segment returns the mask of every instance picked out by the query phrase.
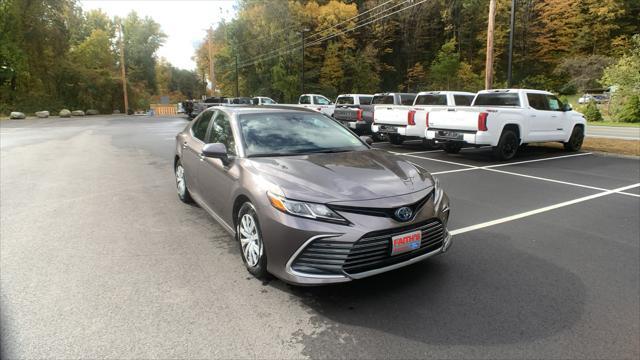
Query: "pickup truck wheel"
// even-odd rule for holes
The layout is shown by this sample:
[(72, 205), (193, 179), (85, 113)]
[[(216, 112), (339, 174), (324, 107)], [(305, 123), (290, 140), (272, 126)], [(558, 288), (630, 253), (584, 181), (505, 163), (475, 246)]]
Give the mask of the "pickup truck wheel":
[(455, 154), (459, 153), (462, 147), (462, 144), (451, 142), (447, 142), (444, 146), (444, 151), (451, 154)]
[(566, 151), (574, 152), (580, 150), (584, 140), (584, 132), (583, 128), (579, 127), (574, 127), (572, 134), (568, 142), (564, 143), (564, 147)]
[(394, 145), (400, 145), (403, 143), (404, 139), (404, 137), (400, 135), (396, 134), (390, 134), (388, 135), (389, 139), (389, 142)]
[(436, 142), (433, 140), (423, 139), (422, 142), (423, 148), (430, 150), (438, 147)]
[(504, 130), (501, 136), (499, 142), (497, 146), (493, 148), (494, 155), (500, 160), (508, 160), (512, 159), (515, 155), (518, 149), (519, 145), (519, 140), (516, 134), (513, 130)]

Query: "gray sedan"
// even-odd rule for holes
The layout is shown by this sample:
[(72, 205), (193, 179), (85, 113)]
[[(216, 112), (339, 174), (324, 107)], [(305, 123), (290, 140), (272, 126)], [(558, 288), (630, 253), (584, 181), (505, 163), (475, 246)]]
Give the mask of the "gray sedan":
[(243, 261), (249, 272), (259, 278), (272, 274), (289, 283), (310, 285), (351, 281), (401, 267), (447, 251), (452, 237), (448, 234), (449, 201), (437, 181), (424, 169), (396, 155), (371, 148), (368, 143), (334, 120), (314, 111), (287, 107), (220, 106), (205, 110), (177, 136), (174, 164), (178, 195), (183, 202), (196, 202), (226, 229), (238, 241)]

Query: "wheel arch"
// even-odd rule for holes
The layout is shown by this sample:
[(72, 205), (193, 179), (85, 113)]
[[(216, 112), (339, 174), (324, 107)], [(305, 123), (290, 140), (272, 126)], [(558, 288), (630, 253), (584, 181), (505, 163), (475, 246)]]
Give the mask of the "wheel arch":
[(506, 122), (502, 128), (499, 135), (496, 140), (496, 144), (493, 145), (496, 146), (502, 136), (503, 132), (507, 130), (511, 130), (515, 132), (520, 144), (522, 144), (523, 139), (522, 138), (522, 133), (520, 124), (513, 122)]

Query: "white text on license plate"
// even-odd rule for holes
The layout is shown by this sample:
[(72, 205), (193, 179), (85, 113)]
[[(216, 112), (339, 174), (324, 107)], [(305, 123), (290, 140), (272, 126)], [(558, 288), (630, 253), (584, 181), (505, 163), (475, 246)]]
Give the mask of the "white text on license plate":
[(403, 234), (392, 237), (392, 251), (391, 255), (395, 255), (415, 250), (420, 248), (422, 231), (418, 230), (413, 232)]

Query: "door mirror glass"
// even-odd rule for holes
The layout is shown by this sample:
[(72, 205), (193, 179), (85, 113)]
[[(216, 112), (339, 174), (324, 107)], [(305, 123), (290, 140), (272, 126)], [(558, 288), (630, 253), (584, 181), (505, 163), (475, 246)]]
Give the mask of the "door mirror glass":
[(229, 159), (226, 147), (223, 143), (210, 143), (209, 144), (205, 144), (202, 151), (202, 155), (206, 157), (220, 159), (225, 166), (229, 163)]

